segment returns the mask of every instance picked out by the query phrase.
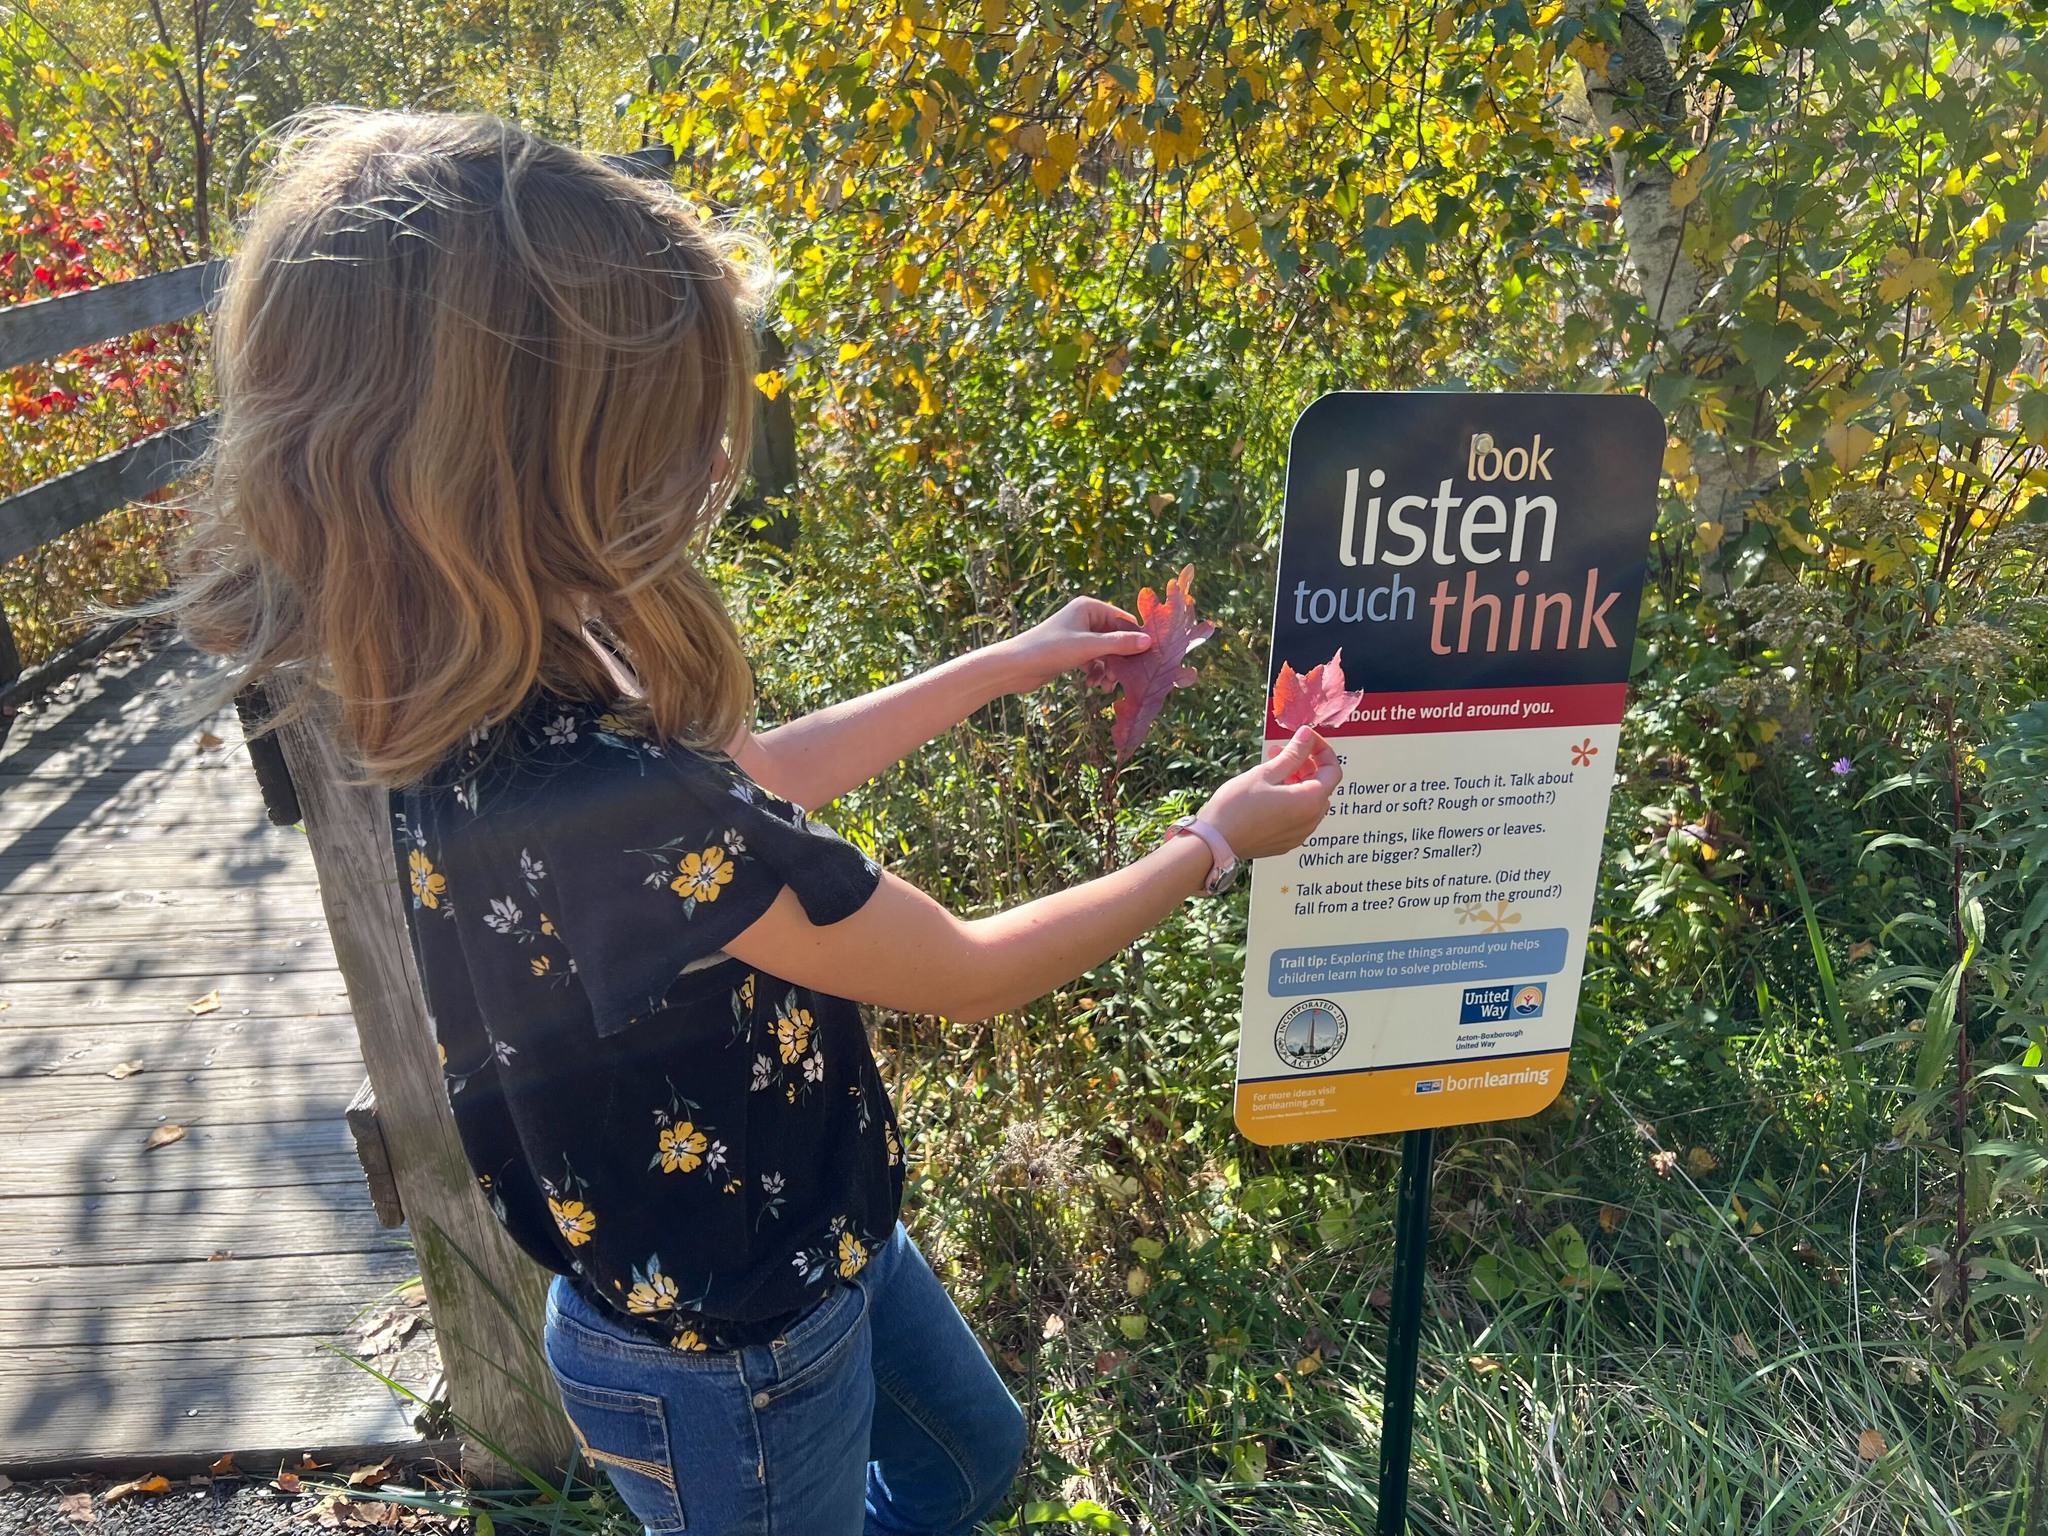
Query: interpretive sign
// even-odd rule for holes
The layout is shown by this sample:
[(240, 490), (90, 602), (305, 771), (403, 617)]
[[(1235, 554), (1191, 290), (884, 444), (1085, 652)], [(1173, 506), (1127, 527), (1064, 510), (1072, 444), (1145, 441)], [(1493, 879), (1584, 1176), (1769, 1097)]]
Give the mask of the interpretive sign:
[(1560, 1092), (1570, 1047), (1666, 432), (1649, 402), (1630, 396), (1351, 392), (1320, 397), (1296, 421), (1287, 470), (1265, 734), (1271, 752), (1303, 723), (1315, 724), (1340, 752), (1345, 774), (1323, 827), (1297, 851), (1254, 864), (1235, 1121), (1253, 1142), (1279, 1144), (1517, 1117), (1536, 1113)]

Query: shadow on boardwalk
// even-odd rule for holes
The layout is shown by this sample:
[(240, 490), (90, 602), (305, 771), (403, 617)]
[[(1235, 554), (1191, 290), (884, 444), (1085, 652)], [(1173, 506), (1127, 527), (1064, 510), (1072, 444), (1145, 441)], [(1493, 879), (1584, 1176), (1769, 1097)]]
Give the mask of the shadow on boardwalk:
[[(403, 1235), (378, 1228), (342, 1112), (363, 1071), (303, 834), (269, 825), (231, 710), (196, 726), (183, 714), (209, 663), (183, 650), (135, 653), (18, 721), (0, 756), (0, 1231), (0, 1468), (207, 1460), (220, 1453), (374, 1446), (412, 1438), (404, 1403), (371, 1377), (323, 1348), (416, 1272)], [(436, 1367), (424, 1328), (403, 1355), (379, 1363), (423, 1389)], [(182, 1138), (145, 1151), (152, 1131), (180, 1125)]]

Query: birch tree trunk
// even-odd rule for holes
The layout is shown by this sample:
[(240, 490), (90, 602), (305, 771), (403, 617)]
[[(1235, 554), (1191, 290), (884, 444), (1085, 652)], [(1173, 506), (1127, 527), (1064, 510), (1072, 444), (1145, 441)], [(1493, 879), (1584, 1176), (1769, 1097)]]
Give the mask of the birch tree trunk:
[[(1666, 368), (1702, 375), (1713, 370), (1717, 357), (1705, 327), (1694, 324), (1710, 304), (1717, 274), (1703, 267), (1685, 247), (1687, 212), (1674, 198), (1678, 179), (1665, 161), (1617, 148), (1610, 157), (1631, 275), (1654, 325)], [(1645, 0), (1625, 0), (1619, 15), (1620, 46), (1609, 50), (1602, 65), (1582, 60), (1589, 106), (1599, 133), (1662, 134), (1679, 141), (1695, 128), (1678, 68)], [(1726, 559), (1745, 530), (1751, 491), (1775, 471), (1775, 459), (1753, 441), (1760, 402), (1748, 393), (1732, 404), (1721, 432), (1694, 434), (1695, 511), (1704, 529), (1711, 530), (1702, 559), (1702, 588), (1710, 596), (1726, 595), (1731, 581)], [(1581, 15), (1591, 9), (1590, 0), (1575, 0)]]

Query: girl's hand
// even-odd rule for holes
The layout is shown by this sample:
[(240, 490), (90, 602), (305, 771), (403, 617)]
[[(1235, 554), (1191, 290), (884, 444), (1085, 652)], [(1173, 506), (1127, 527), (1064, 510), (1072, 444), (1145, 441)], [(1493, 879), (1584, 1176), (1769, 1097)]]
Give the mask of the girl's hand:
[(1284, 853), (1298, 846), (1314, 832), (1327, 813), (1331, 797), (1342, 776), (1341, 764), (1329, 743), (1314, 730), (1304, 727), (1272, 758), (1226, 782), (1205, 805), (1199, 815), (1218, 828), (1239, 858), (1244, 860)]
[(1076, 597), (1050, 617), (1021, 634), (988, 646), (988, 654), (1001, 661), (1005, 692), (1030, 692), (1059, 676), (1105, 656), (1139, 654), (1153, 644), (1133, 614), (1093, 597)]

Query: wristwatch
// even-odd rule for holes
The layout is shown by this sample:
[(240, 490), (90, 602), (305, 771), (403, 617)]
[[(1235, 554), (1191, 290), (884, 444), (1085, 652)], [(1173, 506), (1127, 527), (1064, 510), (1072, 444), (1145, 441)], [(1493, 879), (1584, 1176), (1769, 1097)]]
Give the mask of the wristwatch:
[(1240, 861), (1220, 830), (1212, 824), (1192, 814), (1175, 820), (1168, 833), (1168, 839), (1182, 835), (1195, 836), (1207, 845), (1212, 855), (1212, 868), (1204, 883), (1205, 894), (1216, 895), (1228, 890), (1234, 882), (1240, 868)]

